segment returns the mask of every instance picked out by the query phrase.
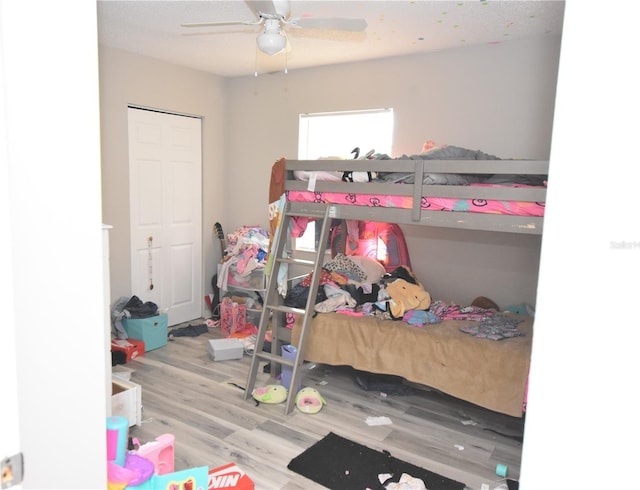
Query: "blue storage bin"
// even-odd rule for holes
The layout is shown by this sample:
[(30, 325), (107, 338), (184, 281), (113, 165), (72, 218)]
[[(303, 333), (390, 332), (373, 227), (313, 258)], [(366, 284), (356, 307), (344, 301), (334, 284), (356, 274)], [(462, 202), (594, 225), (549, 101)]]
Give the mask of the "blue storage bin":
[(137, 319), (123, 319), (122, 322), (124, 328), (130, 338), (143, 341), (145, 345), (145, 352), (166, 346), (168, 339), (168, 317), (165, 313), (156, 316)]

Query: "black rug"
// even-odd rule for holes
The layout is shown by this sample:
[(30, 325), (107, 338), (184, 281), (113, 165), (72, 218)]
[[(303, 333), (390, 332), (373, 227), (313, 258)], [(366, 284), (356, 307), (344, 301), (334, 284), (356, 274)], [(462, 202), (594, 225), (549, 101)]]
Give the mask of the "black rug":
[(331, 432), (324, 438), (296, 457), (289, 462), (288, 469), (332, 490), (364, 490), (368, 488), (374, 490), (380, 490), (385, 487), (378, 481), (378, 475), (385, 473), (393, 474), (394, 478), (389, 481), (398, 481), (402, 473), (406, 473), (423, 481), (428, 490), (461, 490), (465, 488), (465, 484), (449, 479), (393, 457), (389, 453), (377, 451), (344, 438)]

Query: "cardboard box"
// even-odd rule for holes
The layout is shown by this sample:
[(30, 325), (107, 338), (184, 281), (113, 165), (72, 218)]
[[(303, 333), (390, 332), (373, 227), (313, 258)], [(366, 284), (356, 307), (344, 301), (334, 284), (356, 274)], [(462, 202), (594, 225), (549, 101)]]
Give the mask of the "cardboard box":
[(111, 351), (123, 351), (126, 355), (126, 362), (129, 362), (144, 354), (145, 350), (145, 344), (143, 341), (135, 339), (111, 339)]
[(135, 371), (132, 369), (130, 369), (121, 365), (117, 365), (112, 367), (111, 372), (112, 370), (112, 376), (129, 381), (131, 378), (131, 374)]
[(142, 417), (141, 390), (141, 386), (130, 381), (122, 379), (116, 376), (112, 376), (111, 416), (122, 416), (128, 419), (130, 427), (134, 425), (141, 425)]
[(237, 359), (242, 359), (244, 350), (244, 345), (238, 338), (227, 338), (225, 339), (215, 339), (209, 340), (209, 344), (208, 349), (209, 355), (213, 361), (217, 361)]
[(156, 316), (138, 319), (123, 319), (122, 322), (124, 328), (130, 338), (141, 340), (145, 343), (145, 352), (166, 346), (168, 341), (168, 317), (165, 313)]
[(223, 466), (209, 470), (208, 490), (224, 489), (243, 490), (254, 490), (254, 482), (234, 463), (230, 463)]

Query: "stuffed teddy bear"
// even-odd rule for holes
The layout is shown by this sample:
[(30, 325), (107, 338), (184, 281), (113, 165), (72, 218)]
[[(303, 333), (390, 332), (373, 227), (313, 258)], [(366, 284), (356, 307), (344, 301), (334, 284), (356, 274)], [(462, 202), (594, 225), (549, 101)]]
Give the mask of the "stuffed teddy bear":
[(255, 388), (252, 393), (252, 396), (256, 401), (269, 404), (276, 404), (284, 402), (287, 398), (288, 392), (287, 388), (281, 385), (267, 385), (263, 387)]
[(326, 402), (317, 389), (309, 387), (305, 387), (298, 392), (295, 400), (296, 406), (302, 413), (313, 414), (318, 413), (326, 403)]
[(410, 310), (427, 310), (431, 304), (431, 295), (419, 284), (413, 284), (403, 279), (398, 279), (387, 284), (386, 288), (390, 298), (388, 305), (388, 309), (392, 316), (397, 319), (403, 317), (404, 313)]

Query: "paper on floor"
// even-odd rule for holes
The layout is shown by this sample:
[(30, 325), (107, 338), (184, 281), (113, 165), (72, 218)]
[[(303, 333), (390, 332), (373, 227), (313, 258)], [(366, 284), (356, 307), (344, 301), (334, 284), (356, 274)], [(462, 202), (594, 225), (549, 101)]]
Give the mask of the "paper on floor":
[(366, 418), (365, 422), (370, 426), (388, 425), (392, 424), (392, 422), (389, 418), (384, 416), (376, 417), (371, 417), (371, 416)]

